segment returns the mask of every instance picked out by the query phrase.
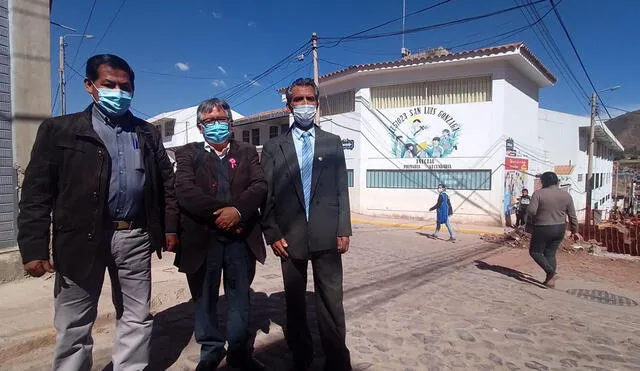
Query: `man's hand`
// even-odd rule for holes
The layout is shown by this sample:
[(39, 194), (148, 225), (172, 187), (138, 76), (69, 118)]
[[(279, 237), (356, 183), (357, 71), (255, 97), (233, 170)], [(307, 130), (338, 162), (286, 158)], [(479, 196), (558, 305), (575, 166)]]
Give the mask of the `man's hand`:
[(35, 277), (40, 277), (46, 273), (53, 273), (54, 269), (53, 268), (48, 260), (34, 260), (36, 261), (31, 261), (25, 264), (24, 263), (24, 268), (30, 276)]
[(179, 239), (177, 235), (175, 234), (167, 234), (165, 237), (165, 246), (164, 250), (168, 252), (175, 252), (179, 244)]
[(571, 236), (575, 242), (577, 242), (583, 239), (581, 235), (580, 234), (576, 232), (577, 233), (572, 233)]
[(218, 228), (225, 230), (229, 230), (236, 226), (240, 221), (240, 215), (236, 208), (232, 207), (225, 207), (214, 212), (214, 215), (217, 216), (215, 223)]
[(288, 258), (288, 253), (286, 250), (288, 247), (287, 241), (283, 238), (279, 240), (270, 245), (275, 255), (281, 258)]
[(341, 254), (345, 254), (349, 249), (350, 239), (351, 238), (347, 236), (343, 236), (341, 237), (337, 237), (337, 242), (338, 250)]

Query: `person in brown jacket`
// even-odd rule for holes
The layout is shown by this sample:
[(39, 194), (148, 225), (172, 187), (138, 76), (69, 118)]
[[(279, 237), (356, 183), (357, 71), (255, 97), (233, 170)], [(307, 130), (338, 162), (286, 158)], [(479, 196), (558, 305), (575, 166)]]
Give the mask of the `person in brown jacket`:
[(534, 193), (527, 211), (528, 215), (528, 221), (533, 225), (533, 229), (530, 247), (530, 255), (546, 273), (545, 285), (550, 288), (554, 288), (558, 277), (557, 273), (556, 252), (565, 235), (567, 216), (569, 220), (572, 236), (575, 240), (579, 239), (578, 228), (578, 222), (572, 198), (568, 192), (558, 188), (559, 179), (554, 172), (544, 172), (540, 178), (543, 188)]

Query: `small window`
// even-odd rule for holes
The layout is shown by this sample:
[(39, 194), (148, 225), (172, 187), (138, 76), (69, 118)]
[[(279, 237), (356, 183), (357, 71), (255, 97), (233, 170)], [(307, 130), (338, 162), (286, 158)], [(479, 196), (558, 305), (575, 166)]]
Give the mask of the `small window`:
[(279, 130), (278, 126), (270, 126), (269, 131), (269, 138), (273, 138), (278, 136), (279, 134)]
[(258, 128), (254, 129), (251, 129), (251, 143), (256, 146), (260, 145), (260, 129)]
[(164, 126), (164, 136), (166, 137), (170, 137), (174, 135), (175, 122), (169, 123), (168, 121)]
[(235, 132), (233, 131), (232, 130), (230, 138), (231, 140), (235, 140)]
[(248, 130), (244, 130), (242, 134), (242, 138), (243, 142), (249, 143), (250, 141), (250, 131)]
[(578, 174), (578, 182), (582, 182), (583, 180), (583, 174)]
[(354, 170), (352, 169), (347, 169), (347, 177), (348, 187), (354, 187)]

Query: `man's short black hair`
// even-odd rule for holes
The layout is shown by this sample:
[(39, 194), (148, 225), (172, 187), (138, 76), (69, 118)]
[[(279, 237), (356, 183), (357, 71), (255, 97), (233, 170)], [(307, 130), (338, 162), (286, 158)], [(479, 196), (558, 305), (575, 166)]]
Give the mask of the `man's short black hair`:
[(544, 188), (555, 185), (557, 185), (559, 182), (558, 176), (553, 172), (544, 172), (540, 177), (541, 182), (543, 187)]
[(524, 188), (523, 187), (522, 192), (525, 192), (525, 190), (528, 194), (528, 189)]
[(134, 85), (135, 75), (132, 69), (127, 62), (123, 59), (115, 55), (109, 54), (99, 54), (91, 57), (87, 60), (86, 67), (86, 76), (91, 82), (95, 82), (99, 78), (99, 74), (98, 70), (100, 66), (105, 64), (114, 69), (121, 70), (128, 73), (131, 83), (133, 89)]
[(292, 93), (294, 87), (298, 86), (302, 87), (306, 87), (308, 86), (313, 88), (315, 97), (318, 104), (319, 96), (319, 90), (317, 86), (312, 78), (299, 78), (294, 81), (291, 84), (286, 90), (285, 94), (286, 96), (287, 104), (291, 104), (292, 99), (293, 97)]

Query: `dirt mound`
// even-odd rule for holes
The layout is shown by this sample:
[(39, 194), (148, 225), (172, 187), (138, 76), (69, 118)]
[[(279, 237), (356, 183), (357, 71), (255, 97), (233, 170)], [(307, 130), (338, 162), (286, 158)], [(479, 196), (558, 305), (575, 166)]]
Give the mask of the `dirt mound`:
[[(505, 245), (517, 248), (529, 248), (531, 239), (531, 234), (522, 228), (517, 228), (503, 234), (482, 234), (479, 238), (487, 242)], [(570, 235), (566, 235), (558, 249), (571, 254), (585, 251), (584, 246), (588, 246), (587, 251), (590, 253), (596, 253), (605, 249), (600, 246), (598, 242), (594, 240), (584, 241), (580, 241), (577, 245), (573, 240)]]

